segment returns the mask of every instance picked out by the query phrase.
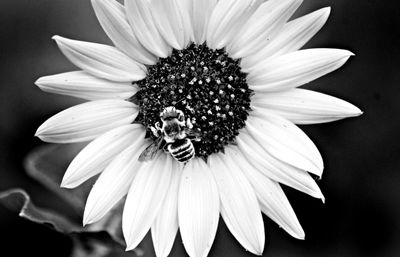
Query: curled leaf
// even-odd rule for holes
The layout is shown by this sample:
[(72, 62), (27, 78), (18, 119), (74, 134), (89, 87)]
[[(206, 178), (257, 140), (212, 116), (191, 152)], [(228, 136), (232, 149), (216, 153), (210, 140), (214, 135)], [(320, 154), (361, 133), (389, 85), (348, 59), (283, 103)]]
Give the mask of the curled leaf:
[(44, 224), (61, 233), (69, 235), (73, 239), (74, 247), (71, 257), (77, 257), (84, 256), (109, 257), (118, 256), (129, 257), (143, 256), (143, 250), (138, 248), (131, 252), (125, 252), (126, 247), (123, 239), (121, 226), (122, 210), (122, 205), (124, 199), (100, 221), (94, 224), (86, 226), (82, 226), (82, 217), (86, 199), (89, 192), (94, 182), (95, 178), (90, 180), (73, 190), (61, 188), (60, 184), (65, 171), (71, 161), (75, 156), (85, 145), (83, 144), (68, 144), (66, 145), (46, 145), (33, 150), (27, 157), (24, 164), (28, 175), (36, 180), (52, 193), (54, 200), (48, 201), (44, 204), (41, 204), (40, 198), (34, 198), (38, 195), (34, 192), (30, 195), (23, 189), (15, 188), (0, 193), (0, 203), (12, 211), (17, 212), (19, 216), (39, 224)]
[(82, 230), (80, 226), (67, 218), (53, 211), (44, 209), (39, 207), (32, 203), (30, 197), (27, 192), (22, 189), (11, 189), (4, 192), (0, 193), (0, 203), (2, 204), (12, 211), (18, 212), (20, 217), (27, 219), (36, 223), (48, 225), (52, 228), (59, 232), (66, 233), (77, 232)]

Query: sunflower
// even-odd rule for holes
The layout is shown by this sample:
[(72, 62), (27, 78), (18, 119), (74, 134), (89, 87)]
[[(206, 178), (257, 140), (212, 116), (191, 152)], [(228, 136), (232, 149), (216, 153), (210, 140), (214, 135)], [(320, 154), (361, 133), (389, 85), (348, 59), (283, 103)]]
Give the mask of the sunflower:
[[(150, 0), (125, 0), (124, 6), (113, 0), (92, 0), (93, 8), (102, 27), (115, 46), (84, 42), (55, 36), (54, 39), (65, 56), (81, 70), (43, 77), (35, 82), (44, 91), (87, 99), (89, 102), (72, 107), (50, 118), (38, 128), (36, 135), (45, 142), (68, 143), (91, 141), (70, 164), (61, 183), (64, 188), (74, 188), (93, 176), (100, 174), (88, 197), (84, 214), (84, 224), (96, 223), (121, 200), (126, 196), (123, 213), (122, 226), (128, 250), (135, 248), (150, 229), (157, 256), (168, 256), (179, 228), (185, 249), (190, 256), (207, 256), (215, 237), (220, 215), (232, 234), (245, 249), (257, 255), (262, 255), (265, 239), (262, 212), (295, 238), (303, 239), (305, 234), (280, 184), (288, 186), (320, 199), (324, 198), (312, 175), (320, 177), (323, 171), (323, 162), (317, 147), (295, 124), (311, 124), (327, 122), (360, 115), (361, 111), (357, 107), (337, 98), (298, 87), (340, 68), (353, 54), (349, 51), (337, 49), (299, 49), (320, 30), (329, 16), (330, 8), (324, 8), (294, 20), (288, 21), (301, 4), (302, 0)], [(178, 130), (180, 136), (167, 140), (166, 123), (162, 116), (168, 110), (174, 110), (173, 120), (179, 120)], [(193, 152), (184, 162), (172, 151), (183, 147), (179, 140), (184, 141)], [(197, 136), (196, 140), (189, 139), (189, 131)], [(152, 156), (142, 161), (143, 153)]]

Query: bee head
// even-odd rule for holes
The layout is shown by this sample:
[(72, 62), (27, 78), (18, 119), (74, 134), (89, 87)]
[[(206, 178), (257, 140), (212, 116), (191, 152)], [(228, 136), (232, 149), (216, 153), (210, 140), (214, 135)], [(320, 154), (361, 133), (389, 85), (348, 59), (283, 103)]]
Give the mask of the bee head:
[(165, 134), (168, 138), (175, 139), (181, 135), (182, 130), (177, 119), (175, 118), (174, 118), (170, 120), (165, 120), (164, 123), (163, 130)]
[(179, 121), (184, 121), (184, 115), (182, 111), (178, 110), (174, 107), (172, 106), (168, 106), (170, 107), (166, 107), (160, 114), (160, 117), (162, 121), (170, 121), (176, 119)]

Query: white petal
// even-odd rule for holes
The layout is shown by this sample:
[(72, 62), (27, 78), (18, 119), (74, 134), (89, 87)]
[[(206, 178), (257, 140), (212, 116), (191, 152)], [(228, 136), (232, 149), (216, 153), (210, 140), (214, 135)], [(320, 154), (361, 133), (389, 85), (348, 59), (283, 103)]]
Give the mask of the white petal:
[(116, 47), (132, 58), (140, 63), (151, 65), (156, 64), (157, 58), (149, 52), (140, 44), (132, 30), (125, 14), (125, 8), (121, 4), (114, 0), (92, 0), (92, 4), (98, 19), (103, 28)]
[(297, 124), (312, 124), (329, 122), (345, 118), (358, 116), (362, 114), (361, 110), (355, 106), (338, 98), (312, 91), (303, 89), (293, 89), (285, 91), (260, 94), (256, 94), (252, 99), (253, 108), (257, 108), (262, 112), (270, 112), (283, 117)]
[(83, 225), (94, 223), (98, 221), (108, 213), (113, 207), (116, 204), (127, 194), (132, 182), (139, 170), (143, 169), (144, 163), (138, 161), (138, 157), (147, 146), (149, 142), (141, 138), (141, 139), (131, 142), (131, 145), (123, 151), (115, 158), (112, 161), (101, 174), (91, 190), (86, 203), (83, 220)]
[(151, 3), (153, 13), (153, 17), (159, 30), (161, 34), (168, 43), (173, 47), (180, 50), (186, 47), (189, 43), (192, 37), (192, 27), (188, 11), (185, 7), (184, 3), (181, 2), (181, 0), (152, 0)]
[(289, 89), (297, 87), (307, 83), (333, 71), (342, 66), (353, 54), (347, 50), (333, 49), (308, 49), (294, 52), (281, 56), (267, 60), (257, 65), (248, 75), (248, 82), (251, 88), (252, 89), (257, 92), (266, 92)]
[(127, 250), (131, 250), (137, 247), (150, 228), (154, 221), (162, 204), (171, 182), (172, 166), (172, 157), (160, 151), (157, 158), (150, 161), (139, 170), (130, 188), (124, 207), (122, 224), (123, 232), (127, 245)]
[(230, 231), (245, 249), (257, 255), (262, 255), (265, 242), (264, 226), (261, 213), (255, 192), (250, 184), (237, 165), (235, 160), (227, 157), (228, 153), (224, 154), (215, 154), (209, 157), (209, 164), (217, 183), (220, 194), (221, 204), (221, 215)]
[(148, 0), (125, 0), (126, 15), (134, 32), (138, 39), (146, 49), (151, 52), (155, 55), (163, 58), (167, 57), (170, 51), (170, 47), (165, 41), (162, 37), (158, 30), (152, 15), (150, 4)]
[(182, 166), (177, 162), (173, 160), (172, 169), (172, 174), (171, 183), (160, 210), (151, 228), (152, 238), (155, 250), (156, 256), (159, 257), (167, 257), (171, 251), (178, 229), (178, 195), (181, 175), (182, 173)]
[(75, 65), (89, 73), (95, 76), (113, 81), (122, 82), (128, 82), (137, 81), (145, 78), (146, 74), (145, 67), (124, 54), (114, 47), (100, 44), (67, 39), (59, 36), (54, 36), (53, 38), (57, 43), (59, 47), (66, 57)]
[(127, 99), (134, 95), (137, 91), (137, 87), (128, 82), (122, 83), (101, 79), (93, 76), (83, 71), (76, 71), (72, 72), (68, 72), (39, 78), (35, 83), (42, 91), (53, 93), (77, 97), (89, 100), (95, 100), (115, 98), (123, 99)]
[(193, 5), (192, 0), (176, 0), (178, 9), (183, 21), (183, 25), (185, 38), (185, 46), (189, 45), (193, 41), (194, 37), (194, 33), (192, 21), (192, 15), (191, 11), (193, 7)]
[(226, 149), (226, 154), (229, 162), (236, 163), (240, 166), (242, 171), (253, 187), (259, 201), (262, 212), (277, 223), (281, 227), (294, 237), (300, 239), (304, 239), (305, 234), (285, 194), (279, 184), (264, 175), (252, 166), (252, 164), (240, 153), (236, 147), (230, 147)]
[(246, 128), (250, 135), (257, 140), (262, 147), (271, 155), (280, 160), (296, 167), (314, 174), (321, 177), (324, 168), (322, 158), (317, 148), (314, 144), (304, 132), (292, 123), (274, 114), (254, 110), (246, 122)]
[(267, 45), (255, 54), (243, 58), (241, 64), (242, 69), (246, 72), (261, 62), (271, 57), (278, 56), (299, 50), (303, 46), (321, 29), (328, 19), (330, 13), (330, 9), (328, 6), (327, 8), (323, 8), (314, 12), (289, 22), (284, 26), (279, 34)]
[(130, 124), (116, 128), (104, 134), (97, 138), (85, 147), (74, 159), (70, 164), (62, 180), (61, 186), (67, 188), (73, 188), (78, 186), (89, 178), (98, 174), (120, 153), (129, 146), (137, 141), (143, 141), (145, 134), (143, 126), (136, 124)]
[(88, 141), (93, 139), (110, 130), (126, 124), (130, 124), (136, 118), (138, 111), (134, 104), (123, 100), (99, 100), (96, 101), (85, 103), (67, 109), (57, 114), (50, 118), (39, 127), (35, 135), (46, 142), (57, 143), (72, 143)]
[(183, 171), (179, 193), (178, 212), (180, 230), (184, 246), (190, 257), (206, 257), (211, 247), (214, 240), (218, 224), (219, 216), (219, 198), (217, 186), (210, 170), (203, 161), (197, 158), (186, 164)]
[(198, 44), (201, 44), (205, 42), (208, 25), (211, 14), (213, 11), (217, 3), (217, 0), (189, 0), (192, 2), (190, 15), (192, 19), (193, 30), (194, 36), (194, 42)]
[(318, 186), (312, 177), (308, 173), (293, 166), (276, 159), (263, 149), (256, 140), (247, 134), (244, 129), (237, 138), (238, 146), (242, 153), (255, 168), (271, 179), (305, 193), (313, 197), (322, 199), (324, 202), (324, 197)]
[(244, 24), (257, 8), (262, 1), (254, 0), (219, 0), (212, 13), (209, 21), (206, 38), (208, 46), (213, 49), (219, 49), (225, 47), (231, 40), (235, 34), (239, 33)]
[(269, 43), (279, 33), (286, 22), (293, 14), (301, 4), (303, 0), (269, 0), (261, 5), (250, 18), (244, 26), (241, 32), (236, 34), (232, 44), (228, 48), (231, 57), (237, 59), (256, 53), (258, 54), (260, 49)]

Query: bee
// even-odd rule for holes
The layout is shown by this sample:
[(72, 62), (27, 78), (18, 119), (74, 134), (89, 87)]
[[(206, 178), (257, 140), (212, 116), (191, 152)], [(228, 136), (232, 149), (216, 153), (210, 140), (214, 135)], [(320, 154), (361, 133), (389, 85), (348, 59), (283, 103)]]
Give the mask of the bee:
[(172, 157), (179, 162), (185, 163), (194, 158), (195, 154), (195, 149), (192, 141), (200, 141), (201, 139), (199, 134), (193, 130), (193, 124), (189, 117), (186, 121), (184, 113), (173, 106), (170, 106), (165, 108), (160, 114), (160, 118), (162, 122), (162, 126), (158, 121), (154, 126), (149, 127), (153, 134), (157, 139), (144, 150), (139, 157), (139, 161), (148, 161), (154, 158), (158, 150), (162, 149), (171, 154)]

